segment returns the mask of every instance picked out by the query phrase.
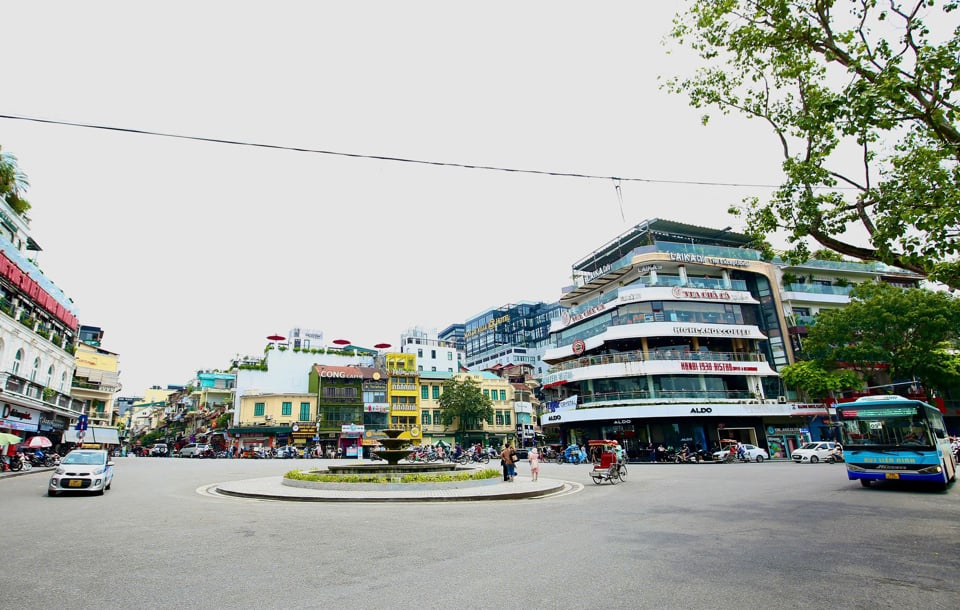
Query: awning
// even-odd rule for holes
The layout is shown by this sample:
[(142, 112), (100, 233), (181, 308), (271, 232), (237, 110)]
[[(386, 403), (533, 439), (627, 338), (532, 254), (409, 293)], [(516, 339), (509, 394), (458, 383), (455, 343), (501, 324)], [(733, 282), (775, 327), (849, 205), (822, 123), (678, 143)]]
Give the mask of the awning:
[[(120, 445), (118, 434), (117, 428), (98, 427), (90, 427), (85, 432), (82, 442), (86, 444), (101, 444)], [(81, 443), (77, 430), (72, 428), (64, 431), (63, 442)]]
[(246, 426), (244, 427), (228, 428), (228, 434), (289, 434), (292, 430), (291, 426)]

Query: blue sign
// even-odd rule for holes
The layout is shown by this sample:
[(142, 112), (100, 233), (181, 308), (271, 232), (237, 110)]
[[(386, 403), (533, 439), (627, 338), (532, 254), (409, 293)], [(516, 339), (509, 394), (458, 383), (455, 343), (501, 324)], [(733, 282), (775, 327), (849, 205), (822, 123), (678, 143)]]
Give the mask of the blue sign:
[(80, 414), (78, 418), (76, 425), (76, 430), (80, 431), (84, 431), (88, 429), (88, 416), (85, 414)]

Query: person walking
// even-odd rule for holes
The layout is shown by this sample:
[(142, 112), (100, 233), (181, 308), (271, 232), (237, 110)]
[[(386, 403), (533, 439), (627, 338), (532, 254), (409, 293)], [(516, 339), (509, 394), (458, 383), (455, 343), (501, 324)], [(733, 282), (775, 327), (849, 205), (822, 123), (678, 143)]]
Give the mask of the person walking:
[(531, 480), (534, 482), (538, 481), (540, 467), (539, 460), (539, 451), (535, 445), (528, 450), (528, 458), (531, 474)]
[(501, 462), (503, 469), (504, 482), (512, 482), (514, 479), (515, 467), (513, 462), (515, 454), (509, 442), (507, 442), (504, 446), (500, 454)]

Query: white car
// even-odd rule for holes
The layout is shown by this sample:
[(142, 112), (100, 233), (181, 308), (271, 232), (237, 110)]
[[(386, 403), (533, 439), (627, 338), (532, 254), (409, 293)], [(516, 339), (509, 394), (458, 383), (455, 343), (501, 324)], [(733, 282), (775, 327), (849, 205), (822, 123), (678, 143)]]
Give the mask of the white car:
[(791, 456), (794, 462), (799, 463), (815, 463), (825, 460), (830, 453), (836, 448), (836, 442), (810, 442), (793, 451)]
[(206, 444), (190, 443), (180, 449), (179, 453), (177, 455), (182, 458), (196, 458), (203, 457), (208, 450), (210, 450), (210, 445)]
[(72, 451), (65, 456), (50, 478), (48, 486), (48, 496), (54, 496), (63, 491), (78, 491), (93, 492), (102, 495), (104, 491), (110, 489), (114, 473), (114, 463), (105, 450), (96, 450), (78, 449)]
[[(749, 461), (754, 461), (760, 463), (770, 458), (768, 452), (764, 449), (751, 444), (744, 443), (739, 446), (743, 448), (745, 455)], [(725, 461), (729, 453), (729, 449), (724, 450), (715, 452), (714, 451), (713, 456), (714, 461), (722, 462)]]

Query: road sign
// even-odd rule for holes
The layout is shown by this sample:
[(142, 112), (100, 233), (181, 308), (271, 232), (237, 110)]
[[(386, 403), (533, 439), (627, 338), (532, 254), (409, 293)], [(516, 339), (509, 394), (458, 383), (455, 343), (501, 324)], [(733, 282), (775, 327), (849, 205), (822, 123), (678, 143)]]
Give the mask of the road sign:
[(84, 414), (80, 414), (77, 421), (76, 426), (76, 430), (80, 431), (84, 431), (88, 429), (88, 415)]

